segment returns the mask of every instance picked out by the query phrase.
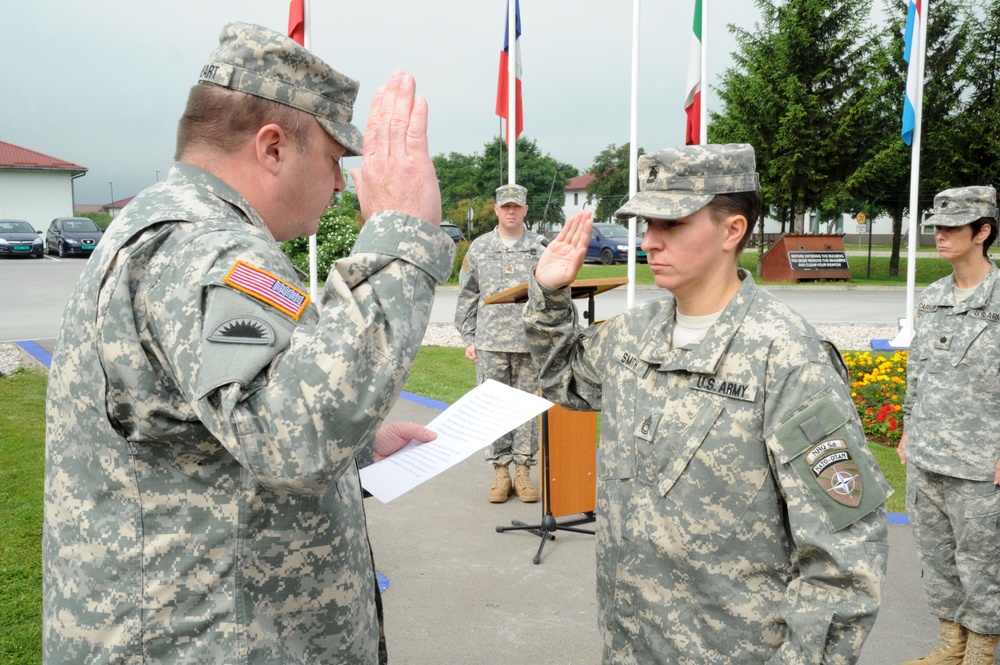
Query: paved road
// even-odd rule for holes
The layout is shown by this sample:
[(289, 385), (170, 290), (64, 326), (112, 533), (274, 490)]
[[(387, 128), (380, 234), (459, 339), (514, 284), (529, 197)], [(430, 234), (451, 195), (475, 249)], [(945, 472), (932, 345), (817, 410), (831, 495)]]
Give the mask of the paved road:
[[(56, 337), (63, 310), (87, 261), (80, 258), (61, 259), (47, 257), (43, 260), (31, 259), (0, 259), (0, 313), (0, 341), (34, 340), (47, 348)], [(906, 294), (903, 288), (869, 288), (837, 285), (766, 287), (814, 324), (843, 322), (888, 324), (894, 325), (905, 315)], [(457, 291), (455, 287), (440, 287), (437, 292), (430, 319), (435, 323), (448, 323), (453, 321)], [(606, 318), (626, 310), (626, 289), (620, 288), (598, 296), (596, 305), (599, 317)], [(636, 304), (659, 297), (662, 292), (654, 287), (637, 287), (635, 295)]]
[[(811, 323), (865, 323), (898, 325), (898, 319), (905, 317), (906, 305), (905, 288), (889, 287), (882, 289), (874, 289), (834, 285), (818, 286), (768, 287), (773, 294), (797, 311)], [(453, 322), (457, 295), (457, 287), (440, 287), (437, 292), (431, 315), (432, 323)], [(600, 318), (609, 318), (625, 311), (627, 294), (624, 286), (596, 297), (595, 307)], [(635, 294), (635, 304), (660, 297), (663, 291), (655, 287), (637, 287)], [(578, 306), (583, 306), (585, 301), (578, 301)]]
[(34, 340), (44, 344), (56, 337), (63, 312), (78, 278), (87, 262), (84, 258), (77, 257), (61, 259), (53, 257), (46, 257), (42, 260), (26, 258), (0, 258), (0, 342), (24, 340)]

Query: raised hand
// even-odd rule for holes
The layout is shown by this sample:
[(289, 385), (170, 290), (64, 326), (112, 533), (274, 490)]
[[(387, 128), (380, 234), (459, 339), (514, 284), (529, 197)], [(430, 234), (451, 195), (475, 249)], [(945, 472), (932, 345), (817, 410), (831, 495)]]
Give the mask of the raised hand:
[(557, 237), (549, 243), (542, 255), (535, 270), (536, 280), (542, 285), (550, 289), (559, 289), (573, 282), (584, 262), (593, 224), (590, 211), (583, 211), (568, 219)]
[(372, 102), (365, 133), (361, 169), (351, 169), (351, 176), (355, 180), (362, 216), (367, 220), (372, 214), (384, 210), (397, 210), (439, 226), (441, 219), (440, 191), (434, 167), (428, 150), (427, 135), (428, 106), (425, 99), (416, 94), (416, 85), (412, 76), (396, 69), (385, 85), (378, 87)]

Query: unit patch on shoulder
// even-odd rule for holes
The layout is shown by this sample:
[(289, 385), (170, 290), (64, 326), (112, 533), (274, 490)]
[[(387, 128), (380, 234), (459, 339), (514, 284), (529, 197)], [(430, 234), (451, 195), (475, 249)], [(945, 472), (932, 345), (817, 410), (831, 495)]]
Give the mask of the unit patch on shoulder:
[(242, 261), (238, 261), (224, 279), (224, 283), (273, 307), (298, 320), (310, 301), (309, 296), (303, 292), (279, 278), (267, 272), (254, 267)]
[(861, 475), (857, 463), (853, 460), (845, 440), (841, 439), (829, 439), (815, 445), (806, 452), (804, 458), (818, 483), (828, 496), (841, 504), (852, 508), (860, 505), (863, 491)]
[(274, 331), (270, 324), (258, 318), (247, 316), (242, 316), (229, 319), (219, 324), (206, 338), (211, 341), (223, 343), (269, 345), (273, 344), (275, 339)]

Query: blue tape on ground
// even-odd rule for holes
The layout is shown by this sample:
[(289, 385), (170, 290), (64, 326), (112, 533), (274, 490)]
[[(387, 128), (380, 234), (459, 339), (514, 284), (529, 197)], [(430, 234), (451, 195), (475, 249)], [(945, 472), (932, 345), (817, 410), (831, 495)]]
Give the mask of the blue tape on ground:
[(909, 519), (907, 514), (903, 513), (896, 513), (888, 512), (887, 517), (888, 523), (893, 524), (909, 525), (910, 523)]
[(380, 573), (376, 571), (377, 578), (379, 591), (383, 592), (391, 585), (391, 581), (386, 577)]
[(50, 368), (52, 358), (51, 354), (35, 342), (26, 340), (16, 341), (15, 343), (26, 352), (43, 364), (46, 368)]
[(450, 404), (428, 398), (404, 391), (400, 393), (400, 398), (431, 408), (443, 411), (448, 408)]
[(908, 350), (908, 346), (892, 346), (890, 343), (891, 340), (883, 339), (874, 339), (870, 341), (871, 350), (885, 351)]

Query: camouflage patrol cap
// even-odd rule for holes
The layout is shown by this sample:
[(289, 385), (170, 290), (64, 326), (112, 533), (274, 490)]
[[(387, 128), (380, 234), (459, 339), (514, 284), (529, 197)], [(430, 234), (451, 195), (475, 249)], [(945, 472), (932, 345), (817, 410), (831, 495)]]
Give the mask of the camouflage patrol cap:
[(638, 216), (650, 219), (678, 219), (693, 214), (711, 202), (716, 194), (755, 191), (759, 188), (759, 177), (755, 170), (755, 156), (753, 147), (747, 144), (712, 144), (667, 148), (652, 154), (639, 157), (638, 164), (640, 190), (625, 205), (615, 212), (615, 216), (621, 219)]
[(242, 22), (231, 22), (222, 29), (219, 46), (211, 53), (199, 76), (199, 82), (207, 82), (281, 103), (312, 114), (327, 133), (346, 148), (346, 155), (361, 155), (363, 140), (362, 132), (351, 124), (353, 106), (359, 87), (358, 82), (343, 75), (288, 37), (263, 27)]
[(982, 218), (991, 218), (996, 222), (998, 214), (996, 192), (993, 186), (971, 186), (944, 190), (935, 196), (932, 215), (925, 220), (924, 224), (928, 226), (957, 227), (972, 223)]
[(527, 191), (525, 187), (514, 184), (501, 186), (497, 188), (495, 193), (496, 203), (499, 206), (512, 202), (519, 206), (526, 206)]

